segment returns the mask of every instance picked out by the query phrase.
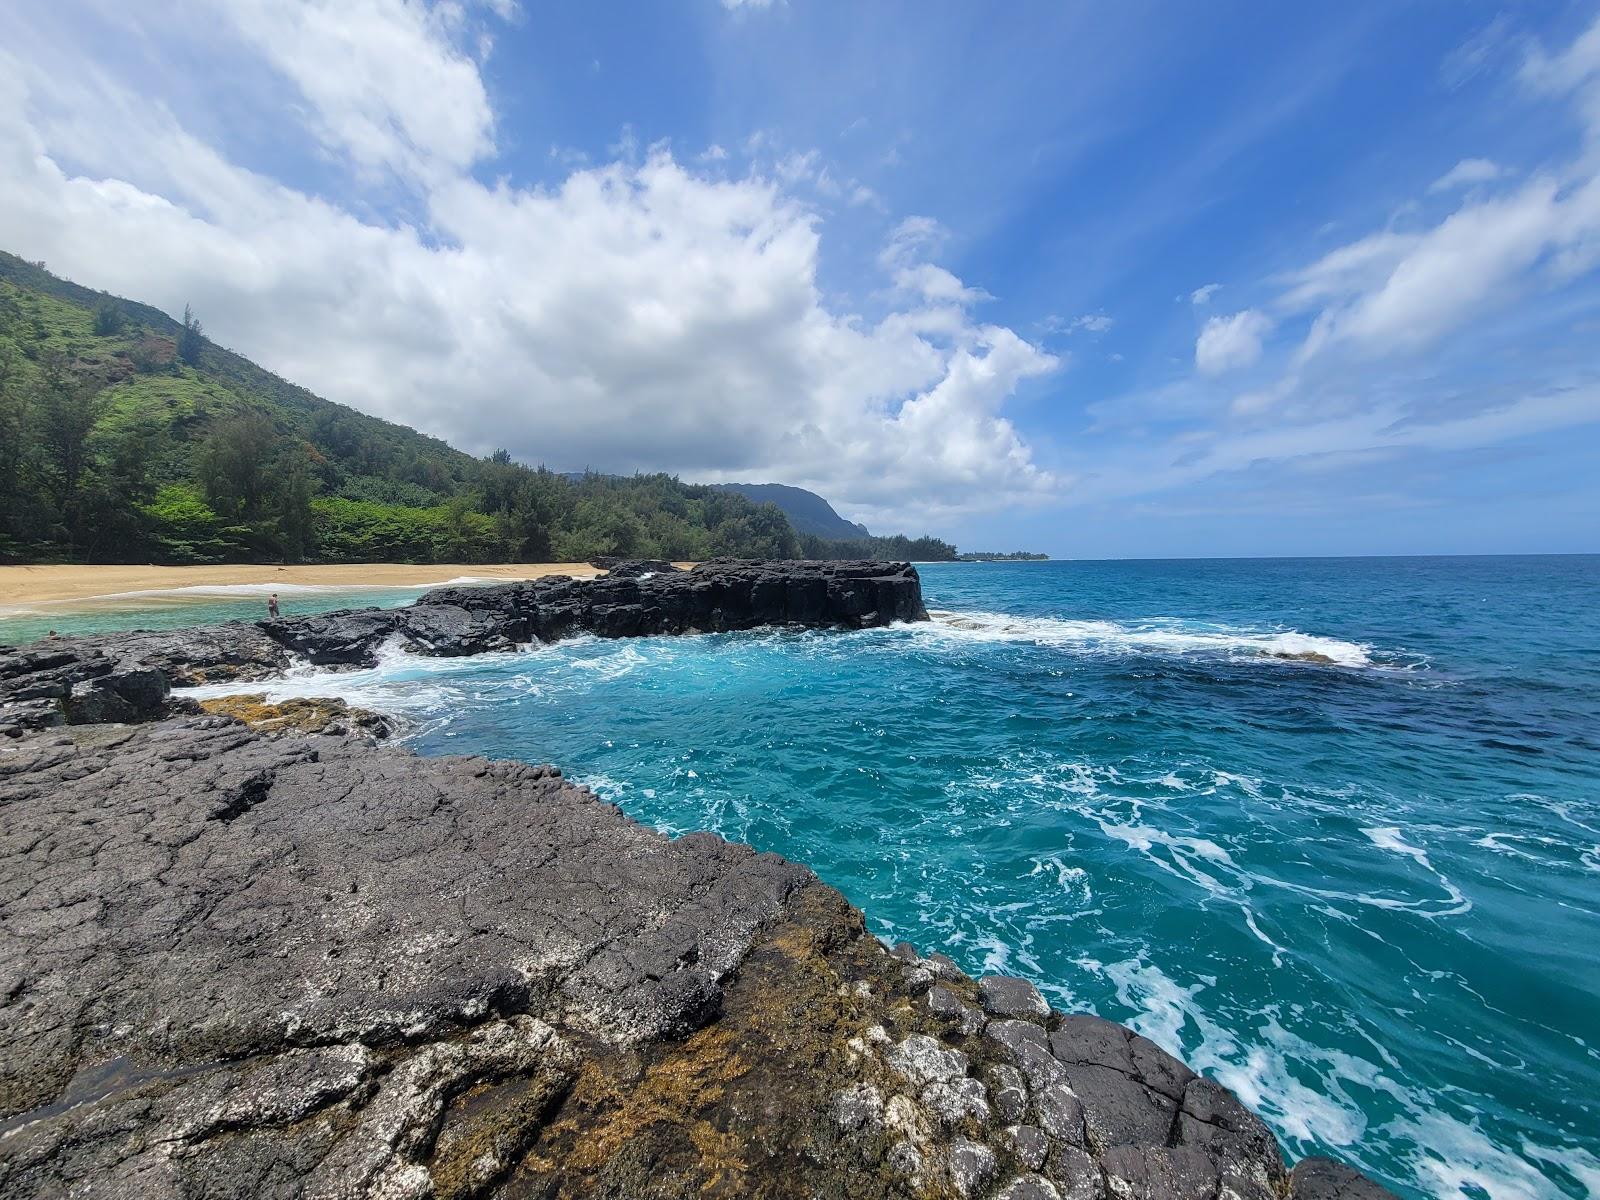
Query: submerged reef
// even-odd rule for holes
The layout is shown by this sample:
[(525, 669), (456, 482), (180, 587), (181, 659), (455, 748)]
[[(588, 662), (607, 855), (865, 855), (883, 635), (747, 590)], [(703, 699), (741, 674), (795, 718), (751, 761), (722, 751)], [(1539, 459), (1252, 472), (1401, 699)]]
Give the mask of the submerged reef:
[[(113, 667), (73, 681), (65, 661), (4, 677), (69, 682), (56, 701), (76, 727), (21, 730), (0, 745), (0, 1192), (21, 1198), (72, 1195), (332, 1197), (926, 1197), (965, 1200), (1373, 1200), (1389, 1193), (1331, 1159), (1309, 1159), (1289, 1169), (1271, 1132), (1231, 1094), (1128, 1029), (1090, 1015), (1055, 1012), (1025, 980), (966, 977), (948, 957), (882, 944), (846, 900), (803, 867), (702, 832), (673, 839), (641, 826), (552, 767), (460, 757), (425, 758), (379, 742), (338, 709), (280, 711), (243, 698), (226, 713), (170, 715), (136, 724), (104, 723), (117, 704), (142, 705), (139, 687), (95, 682), (150, 670), (163, 685), (214, 670), (225, 633), (191, 638), (205, 656), (121, 658), (111, 635), (89, 648), (57, 643), (24, 651)], [(914, 570), (883, 576), (912, 583), (889, 618), (877, 576), (843, 576), (875, 604), (828, 622), (914, 618), (922, 607)], [(241, 625), (231, 664), (248, 678), (286, 644), (270, 626)], [(417, 607), (528, 618), (517, 584), (471, 608), (431, 592)]]

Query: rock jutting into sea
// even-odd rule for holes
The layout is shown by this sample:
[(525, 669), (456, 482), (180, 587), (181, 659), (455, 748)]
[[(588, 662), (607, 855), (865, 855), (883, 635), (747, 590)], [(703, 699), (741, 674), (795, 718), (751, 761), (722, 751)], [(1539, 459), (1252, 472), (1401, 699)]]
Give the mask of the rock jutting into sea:
[(426, 592), (410, 606), (350, 610), (260, 622), (235, 622), (198, 629), (117, 632), (0, 648), (0, 734), (53, 725), (146, 720), (170, 713), (170, 687), (233, 679), (258, 682), (296, 665), (371, 666), (383, 645), (394, 642), (415, 653), (445, 657), (500, 651), (585, 633), (608, 638), (743, 630), (767, 626), (863, 628), (926, 619), (918, 574), (908, 563), (854, 562), (759, 562), (715, 560), (681, 572), (664, 563), (665, 571), (633, 569), (642, 564), (620, 564), (613, 574), (590, 580), (554, 577), (498, 585), (443, 587)]
[[(550, 767), (463, 757), (423, 758), (360, 733), (347, 718), (282, 721), (272, 734), (219, 714), (109, 724), (72, 682), (65, 704), (80, 727), (30, 730), (0, 742), (0, 1191), (7, 1196), (526, 1197), (927, 1197), (995, 1200), (1374, 1200), (1389, 1194), (1346, 1166), (1316, 1157), (1289, 1169), (1270, 1130), (1231, 1094), (1128, 1029), (1090, 1015), (1055, 1012), (1025, 980), (966, 977), (948, 957), (880, 943), (858, 912), (804, 867), (701, 832), (673, 839), (640, 825)], [(531, 619), (518, 584), (470, 609), (431, 592), (418, 606)], [(244, 625), (231, 664), (247, 675), (267, 666), (256, 626)], [(148, 641), (142, 667), (166, 681), (217, 665), (160, 657)], [(920, 612), (920, 588), (909, 568), (882, 577), (912, 581), (899, 612)], [(80, 660), (120, 665), (109, 635)], [(826, 623), (885, 619), (883, 601)], [(89, 690), (134, 703), (112, 685)], [(773, 565), (747, 574), (783, 581)]]

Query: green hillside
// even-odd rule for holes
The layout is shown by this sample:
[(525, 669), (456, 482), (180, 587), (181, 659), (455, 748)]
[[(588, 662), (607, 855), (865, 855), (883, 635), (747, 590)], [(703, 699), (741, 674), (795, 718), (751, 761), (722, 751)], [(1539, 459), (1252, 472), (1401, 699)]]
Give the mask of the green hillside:
[(568, 477), (512, 462), (503, 451), (481, 461), (418, 432), (321, 399), (207, 340), (197, 320), (181, 324), (154, 308), (80, 287), (0, 251), (0, 561), (579, 561), (601, 554), (697, 560), (715, 555), (837, 557), (918, 547), (925, 557), (948, 557), (954, 549), (932, 539), (877, 539), (846, 545), (798, 535), (778, 508), (720, 488), (686, 484), (668, 475)]

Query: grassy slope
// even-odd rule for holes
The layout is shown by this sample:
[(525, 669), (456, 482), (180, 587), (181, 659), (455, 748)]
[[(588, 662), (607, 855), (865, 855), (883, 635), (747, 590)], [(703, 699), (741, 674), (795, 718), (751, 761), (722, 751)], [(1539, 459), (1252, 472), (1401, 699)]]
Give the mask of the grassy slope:
[[(239, 355), (207, 342), (197, 367), (163, 367), (159, 373), (139, 374), (134, 363), (141, 351), (169, 359), (182, 325), (154, 307), (100, 293), (60, 278), (7, 252), (0, 251), (0, 293), (17, 302), (25, 320), (46, 333), (39, 347), (68, 353), (80, 370), (103, 377), (112, 384), (104, 394), (108, 409), (101, 423), (108, 429), (142, 419), (171, 431), (180, 451), (192, 445), (214, 418), (253, 408), (267, 414), (281, 432), (301, 437), (344, 468), (349, 477), (341, 491), (363, 496), (362, 477), (381, 478), (362, 469), (362, 463), (344, 458), (326, 430), (342, 427), (357, 435), (349, 440), (379, 446), (388, 461), (416, 458), (439, 466), (440, 495), (452, 494), (456, 484), (470, 477), (473, 459), (443, 441), (321, 398), (275, 375)], [(94, 334), (95, 310), (108, 300), (114, 302), (127, 318), (123, 332), (105, 338)], [(38, 370), (37, 363), (21, 358), (18, 365), (23, 372)]]

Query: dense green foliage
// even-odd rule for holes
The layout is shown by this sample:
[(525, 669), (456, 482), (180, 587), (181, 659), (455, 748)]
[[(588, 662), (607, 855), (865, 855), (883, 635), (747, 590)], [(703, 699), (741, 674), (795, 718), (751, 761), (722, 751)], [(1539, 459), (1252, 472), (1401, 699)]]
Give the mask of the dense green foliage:
[(800, 542), (802, 557), (817, 559), (867, 559), (920, 562), (953, 561), (957, 558), (956, 547), (939, 539), (927, 536), (912, 539), (902, 535), (880, 537), (874, 536), (844, 540), (819, 538), (811, 535), (801, 535)]
[(84, 289), (0, 251), (0, 559), (192, 562), (233, 561), (580, 561), (600, 555), (696, 560), (714, 556), (951, 558), (955, 548), (932, 539), (870, 538), (841, 542), (799, 536), (779, 508), (719, 487), (686, 484), (669, 475), (567, 476), (515, 463), (505, 451), (477, 460), (431, 437), (318, 398), (207, 340), (191, 310), (181, 323), (150, 307)]

